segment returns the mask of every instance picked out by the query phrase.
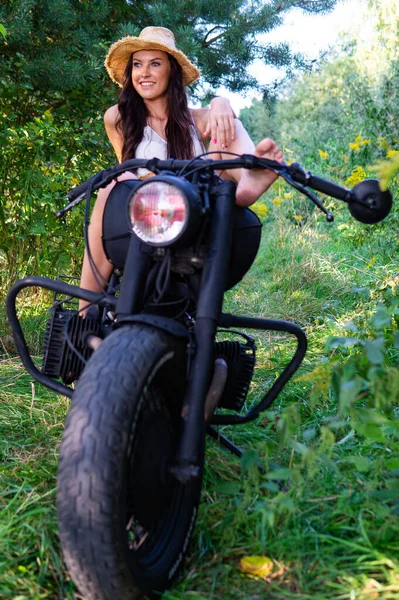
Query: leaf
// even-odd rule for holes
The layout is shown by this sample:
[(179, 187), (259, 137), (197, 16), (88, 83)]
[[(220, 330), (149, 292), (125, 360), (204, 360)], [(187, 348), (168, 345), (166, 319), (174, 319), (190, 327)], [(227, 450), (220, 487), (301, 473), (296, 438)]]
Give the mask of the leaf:
[(359, 434), (363, 435), (366, 438), (373, 442), (384, 442), (386, 437), (384, 432), (383, 432), (378, 424), (372, 423), (368, 423), (364, 424), (359, 422), (357, 423), (353, 423), (353, 426)]
[(350, 320), (342, 325), (345, 330), (351, 331), (356, 333), (360, 331), (359, 330), (355, 323), (351, 320)]
[(309, 453), (309, 449), (306, 445), (296, 441), (297, 440), (293, 440), (291, 443), (291, 447), (294, 451), (303, 456)]
[(256, 466), (259, 459), (259, 453), (255, 450), (250, 450), (246, 451), (243, 455), (241, 459), (241, 467), (242, 473), (244, 473), (248, 472), (250, 468)]
[(29, 233), (36, 235), (38, 235), (46, 233), (46, 228), (43, 222), (39, 221), (38, 221), (34, 223), (30, 226)]
[(363, 386), (363, 382), (361, 378), (357, 376), (353, 377), (355, 378), (343, 382), (340, 387), (339, 396), (339, 400), (341, 408), (349, 408), (352, 403), (356, 401), (361, 390)]
[(27, 569), (26, 567), (22, 565), (18, 565), (17, 569), (19, 569), (17, 570), (23, 573), (27, 573)]
[(281, 468), (283, 469), (278, 469), (271, 471), (266, 474), (266, 478), (270, 480), (281, 481), (285, 481), (291, 479), (291, 478), (293, 474), (292, 470), (288, 468)]
[(371, 497), (383, 500), (394, 500), (399, 499), (399, 491), (395, 490), (391, 490), (385, 489), (383, 490), (379, 490), (375, 491), (370, 494)]
[(1, 23), (0, 26), (0, 33), (3, 37), (5, 40), (7, 36), (7, 32), (5, 28)]
[(316, 435), (317, 432), (316, 428), (309, 428), (305, 430), (304, 429), (303, 434), (302, 433), (304, 439), (309, 440), (313, 439)]
[(240, 567), (242, 572), (261, 577), (265, 577), (271, 573), (273, 569), (273, 561), (269, 557), (265, 556), (246, 556), (241, 559), (240, 563)]
[(268, 482), (265, 482), (260, 485), (260, 488), (263, 489), (267, 489), (272, 492), (278, 492), (280, 488), (279, 487), (277, 484), (272, 481)]
[(384, 347), (384, 341), (381, 337), (371, 341), (365, 341), (365, 350), (368, 358), (371, 363), (377, 365), (381, 365), (384, 359), (383, 351)]
[(390, 419), (385, 415), (377, 410), (370, 409), (364, 408), (358, 408), (356, 414), (357, 417), (361, 422), (366, 423), (387, 424), (390, 423)]
[(363, 342), (359, 339), (354, 337), (346, 337), (340, 336), (342, 337), (330, 337), (327, 339), (326, 346), (327, 350), (334, 349), (340, 347), (349, 347), (361, 344)]
[(387, 326), (391, 324), (391, 315), (386, 306), (379, 306), (371, 320), (373, 326), (377, 329), (382, 329)]
[(353, 455), (355, 456), (349, 456), (344, 459), (345, 461), (354, 465), (356, 469), (360, 472), (364, 472), (368, 470), (371, 466), (372, 464), (370, 460), (366, 457), (361, 456), (357, 456)]
[(235, 495), (240, 493), (240, 489), (241, 489), (240, 483), (234, 482), (221, 482), (214, 486), (214, 490), (219, 493), (221, 494), (228, 495)]
[(282, 506), (292, 513), (295, 512), (295, 505), (291, 497), (290, 497), (286, 495), (282, 498), (281, 498), (279, 506), (281, 507)]
[(220, 529), (222, 530), (229, 526), (234, 520), (234, 514), (232, 513), (230, 513), (226, 515), (223, 520), (219, 525)]
[(390, 478), (385, 481), (386, 488), (389, 490), (399, 490), (399, 479), (397, 478)]
[(392, 471), (398, 469), (399, 469), (399, 459), (391, 458), (385, 462), (385, 468)]

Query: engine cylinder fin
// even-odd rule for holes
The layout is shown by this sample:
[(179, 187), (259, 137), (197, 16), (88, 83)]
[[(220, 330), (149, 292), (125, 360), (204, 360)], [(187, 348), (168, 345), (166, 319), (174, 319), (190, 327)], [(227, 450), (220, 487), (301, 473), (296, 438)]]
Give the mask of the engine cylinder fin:
[(43, 351), (42, 372), (51, 377), (61, 378), (63, 382), (69, 384), (78, 379), (87, 361), (90, 357), (93, 351), (85, 342), (86, 338), (89, 334), (99, 335), (100, 329), (100, 321), (89, 317), (83, 318), (76, 310), (66, 309), (58, 304), (50, 308), (50, 317), (47, 323), (44, 341)]
[(252, 378), (256, 359), (255, 352), (255, 344), (251, 341), (247, 341), (246, 345), (236, 341), (223, 341), (215, 343), (215, 357), (222, 357), (227, 362), (228, 368), (228, 375), (227, 380), (223, 394), (219, 402), (219, 407), (237, 411), (241, 410), (244, 404)]

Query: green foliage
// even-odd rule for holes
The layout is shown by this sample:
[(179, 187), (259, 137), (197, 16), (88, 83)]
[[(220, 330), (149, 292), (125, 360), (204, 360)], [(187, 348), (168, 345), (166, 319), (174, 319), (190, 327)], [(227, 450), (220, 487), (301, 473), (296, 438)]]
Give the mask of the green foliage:
[(32, 272), (49, 276), (72, 270), (79, 271), (83, 249), (83, 219), (81, 211), (76, 211), (64, 221), (56, 220), (55, 213), (65, 202), (65, 192), (85, 178), (89, 177), (93, 171), (107, 166), (113, 159), (103, 131), (102, 118), (93, 111), (93, 116), (85, 116), (78, 126), (63, 115), (61, 111), (46, 110), (43, 114), (24, 124), (19, 124), (17, 114), (10, 114), (8, 122), (0, 131), (2, 142), (2, 161), (0, 165), (0, 258), (3, 277), (3, 285), (7, 285), (17, 277)]
[(255, 35), (267, 32), (281, 23), (284, 13), (294, 5), (308, 12), (324, 12), (332, 9), (337, 0), (322, 0), (310, 3), (304, 0), (282, 4), (276, 0), (267, 4), (243, 0), (228, 1), (160, 0), (156, 2), (139, 2), (87, 0), (81, 3), (75, 0), (18, 0), (4, 3), (0, 8), (0, 21), (8, 31), (7, 39), (0, 48), (3, 55), (11, 59), (19, 52), (22, 71), (29, 76), (35, 88), (45, 90), (69, 91), (103, 77), (102, 63), (106, 48), (111, 42), (124, 35), (137, 34), (141, 28), (150, 25), (159, 25), (169, 27), (175, 32), (179, 47), (197, 60), (207, 82), (212, 86), (224, 85), (233, 90), (241, 90), (257, 85), (256, 80), (248, 74), (247, 67), (256, 58), (261, 58), (266, 64), (289, 65), (294, 58), (287, 45), (255, 43)]
[[(283, 7), (277, 2), (262, 4), (239, 0), (218, 2), (185, 0), (179, 1), (138, 2), (87, 0), (8, 0), (0, 5), (0, 54), (2, 62), (0, 81), (0, 264), (4, 286), (20, 275), (30, 272), (52, 275), (60, 271), (75, 271), (82, 257), (82, 217), (78, 212), (67, 218), (68, 228), (54, 219), (55, 211), (63, 204), (63, 194), (72, 186), (115, 161), (103, 131), (102, 116), (107, 108), (116, 102), (116, 89), (105, 73), (103, 61), (110, 43), (124, 35), (136, 35), (142, 27), (149, 25), (165, 25), (175, 31), (179, 47), (199, 63), (208, 86), (218, 86), (223, 83), (232, 89), (244, 89), (257, 83), (246, 72), (246, 68), (255, 57), (262, 56), (267, 63), (288, 64), (292, 59), (286, 48), (273, 48), (254, 43), (255, 34), (267, 31), (279, 23), (283, 14), (292, 4)], [(324, 0), (317, 3), (295, 2), (306, 10), (329, 10), (336, 2)]]
[[(351, 187), (363, 178), (376, 175), (369, 167), (378, 162), (384, 186), (390, 181), (396, 186), (395, 177), (399, 135), (399, 64), (397, 56), (398, 31), (397, 24), (399, 6), (397, 1), (380, 0), (373, 3), (372, 11), (365, 11), (363, 17), (359, 16), (359, 32), (371, 22), (375, 24), (373, 37), (365, 44), (347, 34), (341, 46), (314, 68), (313, 72), (297, 76), (295, 81), (290, 80), (280, 92), (272, 116), (273, 133), (285, 151), (287, 159), (303, 162), (331, 179), (340, 179)], [(259, 124), (263, 132), (269, 129), (269, 111), (267, 102), (254, 101), (253, 105), (243, 113), (246, 125), (252, 121)]]
[(255, 99), (250, 107), (241, 109), (239, 117), (255, 144), (259, 143), (263, 138), (268, 137), (275, 139), (278, 137), (278, 128), (276, 127), (275, 116), (276, 109), (275, 102), (270, 102), (268, 103)]
[(319, 148), (328, 149), (329, 154), (337, 154), (344, 146), (349, 144), (360, 133), (367, 138), (375, 132), (375, 105), (372, 92), (357, 71), (354, 61), (350, 57), (346, 56), (323, 66), (319, 71), (305, 76), (290, 88), (286, 98), (278, 104), (278, 120), (281, 125), (280, 134), (282, 143), (299, 152), (301, 159), (305, 158), (317, 161)]
[[(398, 330), (399, 314), (399, 301), (395, 298), (393, 303), (388, 306), (380, 304), (370, 321), (363, 324), (363, 329), (354, 322), (350, 328), (357, 334), (350, 337), (332, 337), (327, 343), (327, 347), (331, 350), (337, 348), (341, 349), (339, 364), (334, 360), (333, 369), (333, 388), (340, 405), (340, 416), (351, 415), (352, 410), (356, 411), (361, 400), (361, 414), (365, 414), (364, 409), (371, 411), (375, 409), (382, 415), (396, 419), (393, 408), (399, 401), (399, 334)], [(376, 423), (379, 419), (374, 416), (370, 423)], [(385, 423), (385, 418), (381, 417), (380, 424)], [(347, 356), (343, 361), (342, 356)]]

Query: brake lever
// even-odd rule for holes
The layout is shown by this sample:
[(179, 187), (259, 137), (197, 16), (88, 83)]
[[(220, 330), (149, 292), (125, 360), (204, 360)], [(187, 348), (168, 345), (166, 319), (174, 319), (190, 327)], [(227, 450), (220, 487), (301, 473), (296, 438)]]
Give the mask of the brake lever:
[[(56, 212), (56, 217), (61, 218), (84, 200), (90, 198), (93, 191), (105, 186), (113, 180), (119, 173), (115, 173), (116, 167), (102, 171), (90, 179), (69, 191), (67, 194), (67, 200), (72, 199), (68, 205)], [(77, 192), (81, 192), (77, 196), (76, 195)]]
[(68, 212), (83, 201), (86, 197), (86, 192), (84, 192), (76, 198), (66, 206), (56, 212), (56, 216), (57, 218), (61, 218)]
[(88, 185), (85, 191), (83, 192), (76, 198), (66, 206), (56, 212), (56, 217), (61, 219), (66, 213), (70, 211), (76, 206), (85, 200), (89, 202), (93, 191), (93, 185)]
[(290, 185), (308, 197), (326, 216), (326, 221), (330, 223), (334, 221), (334, 216), (324, 206), (318, 197), (312, 192), (304, 186), (294, 181), (290, 173), (281, 169), (279, 175)]

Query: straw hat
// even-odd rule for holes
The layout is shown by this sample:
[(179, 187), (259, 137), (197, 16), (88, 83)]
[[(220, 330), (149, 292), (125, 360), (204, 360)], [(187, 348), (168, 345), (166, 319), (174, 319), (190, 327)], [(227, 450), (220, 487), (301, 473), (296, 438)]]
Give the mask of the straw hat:
[(112, 80), (122, 87), (124, 71), (132, 53), (143, 50), (160, 50), (166, 52), (174, 57), (181, 66), (183, 74), (183, 84), (187, 85), (199, 78), (201, 74), (198, 68), (193, 64), (189, 60), (181, 51), (177, 50), (174, 35), (169, 29), (162, 27), (156, 27), (150, 26), (143, 29), (138, 37), (128, 36), (121, 39), (112, 45), (109, 51), (104, 64)]

